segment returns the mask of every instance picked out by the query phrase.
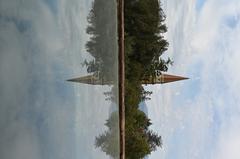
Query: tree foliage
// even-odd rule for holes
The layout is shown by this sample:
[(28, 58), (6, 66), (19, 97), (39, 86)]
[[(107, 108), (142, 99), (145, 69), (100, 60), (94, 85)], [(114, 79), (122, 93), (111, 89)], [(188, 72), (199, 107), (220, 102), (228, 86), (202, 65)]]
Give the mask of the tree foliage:
[[(159, 0), (127, 0), (124, 7), (125, 17), (125, 70), (126, 74), (125, 85), (126, 128), (125, 132), (126, 150), (126, 159), (140, 159), (148, 155), (162, 145), (162, 137), (148, 128), (152, 123), (145, 113), (138, 109), (141, 101), (150, 100), (152, 92), (148, 91), (145, 91), (141, 83), (142, 79), (154, 75), (156, 70), (167, 71), (169, 66), (173, 63), (170, 58), (166, 60), (162, 59), (161, 56), (167, 49), (169, 44), (164, 38), (163, 34), (167, 32), (167, 28), (164, 22), (165, 22), (166, 17), (161, 7)], [(87, 42), (86, 47), (87, 51), (94, 57), (94, 60), (84, 62), (88, 72), (93, 73), (99, 72), (100, 78), (117, 81), (112, 75), (117, 73), (111, 68), (117, 68), (117, 57), (113, 55), (117, 48), (116, 6), (114, 0), (94, 0), (92, 7), (87, 19), (89, 24), (86, 31), (90, 36), (90, 40)], [(119, 133), (117, 121), (118, 117), (117, 112), (113, 112), (105, 124), (108, 129), (97, 137), (95, 141), (95, 146), (114, 158), (118, 158), (118, 145)], [(117, 103), (117, 85), (115, 84), (111, 92), (105, 92), (106, 99)]]
[(152, 92), (144, 90), (141, 83), (141, 79), (154, 75), (156, 70), (167, 71), (169, 66), (173, 63), (169, 57), (166, 61), (160, 57), (167, 50), (169, 43), (163, 38), (163, 34), (168, 30), (164, 22), (166, 17), (161, 8), (159, 0), (127, 0), (124, 7), (125, 13), (125, 53), (126, 77), (125, 82), (126, 84), (125, 89), (126, 93), (125, 97), (126, 113), (126, 159), (140, 159), (148, 155), (153, 151), (162, 146), (162, 137), (148, 128), (152, 124), (146, 114), (139, 110), (139, 103), (145, 100), (150, 100), (150, 96)]
[(108, 128), (108, 130), (96, 137), (95, 141), (95, 145), (96, 147), (100, 147), (102, 151), (114, 158), (117, 159), (119, 156), (119, 133), (118, 116), (118, 112), (113, 112), (110, 117), (105, 124)]
[(116, 9), (116, 2), (112, 0), (94, 0), (92, 4), (92, 8), (87, 18), (88, 24), (86, 31), (90, 36), (90, 40), (86, 44), (86, 49), (88, 53), (94, 57), (94, 60), (90, 61), (86, 61), (84, 63), (87, 67), (88, 72), (91, 73), (98, 71), (100, 73), (100, 77), (109, 80), (117, 81), (117, 76), (112, 76), (117, 73), (115, 73), (116, 69), (112, 69), (117, 67), (118, 59), (116, 55), (113, 54), (117, 52), (117, 32)]

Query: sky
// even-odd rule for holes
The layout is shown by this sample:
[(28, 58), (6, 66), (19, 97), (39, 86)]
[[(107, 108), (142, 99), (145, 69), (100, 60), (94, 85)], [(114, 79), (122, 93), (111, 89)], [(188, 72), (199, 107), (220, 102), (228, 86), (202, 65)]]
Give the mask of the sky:
[(151, 159), (171, 159), (175, 158), (180, 159), (240, 159), (240, 153), (239, 149), (240, 145), (240, 99), (238, 94), (240, 87), (240, 76), (239, 71), (240, 65), (239, 61), (240, 57), (239, 51), (240, 47), (239, 43), (240, 39), (240, 0), (163, 0), (162, 6), (166, 14), (168, 30), (166, 37), (170, 44), (169, 48), (165, 56), (173, 59), (174, 63), (168, 72), (173, 74), (185, 76), (190, 78), (189, 80), (168, 84), (156, 86), (149, 86), (145, 88), (153, 91), (152, 100), (146, 102), (148, 109), (148, 114), (154, 124), (151, 128), (163, 136), (163, 148), (153, 153), (148, 157)]
[(0, 159), (57, 159), (96, 158), (103, 159), (107, 158), (104, 153), (94, 147), (94, 141), (96, 136), (103, 132), (106, 128), (104, 124), (109, 115), (110, 103), (106, 101), (103, 92), (109, 91), (111, 87), (80, 85), (66, 82), (67, 79), (81, 76), (87, 74), (86, 69), (82, 67), (83, 60), (92, 58), (86, 53), (85, 44), (89, 37), (85, 31), (87, 24), (87, 18), (92, 2), (88, 0), (26, 0), (22, 1), (16, 0), (0, 0), (0, 105)]
[[(40, 0), (36, 1), (28, 0), (21, 1), (17, 0), (0, 0), (0, 139), (0, 159), (43, 159), (107, 158), (104, 153), (93, 147), (94, 137), (105, 130), (104, 124), (109, 114), (110, 105), (105, 101), (102, 92), (109, 90), (108, 87), (92, 87), (84, 85), (71, 84), (65, 83), (66, 79), (86, 74), (86, 70), (80, 67), (83, 60), (90, 57), (86, 53), (84, 46), (89, 37), (85, 32), (87, 23), (86, 18), (92, 2), (88, 0)], [(190, 77), (190, 80), (158, 86), (150, 86), (146, 88), (153, 91), (152, 100), (146, 102), (148, 109), (148, 114), (153, 123), (152, 128), (161, 134), (163, 138), (163, 147), (148, 157), (152, 159), (240, 159), (240, 110), (238, 92), (240, 88), (239, 62), (240, 36), (240, 0), (163, 0), (163, 7), (167, 17), (168, 32), (166, 36), (170, 44), (169, 49), (165, 54), (173, 59), (174, 65), (170, 68), (169, 73)], [(94, 96), (94, 100), (89, 100), (89, 96)], [(98, 107), (102, 105), (107, 107)]]

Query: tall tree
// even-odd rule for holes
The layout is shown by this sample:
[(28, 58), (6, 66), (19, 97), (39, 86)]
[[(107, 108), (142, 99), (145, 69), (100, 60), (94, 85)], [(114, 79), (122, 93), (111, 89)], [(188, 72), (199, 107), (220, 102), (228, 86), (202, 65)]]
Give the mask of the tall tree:
[[(160, 136), (148, 128), (152, 124), (146, 114), (139, 109), (139, 104), (142, 100), (146, 100), (151, 93), (144, 90), (142, 86), (141, 81), (144, 76), (151, 76), (156, 70), (166, 71), (172, 62), (170, 59), (166, 60), (162, 60), (161, 56), (167, 49), (169, 44), (164, 38), (163, 34), (168, 30), (164, 22), (166, 18), (161, 7), (159, 0), (127, 0), (124, 7), (125, 17), (125, 57), (126, 73), (125, 86), (126, 128), (125, 132), (126, 148), (126, 159), (140, 159), (154, 151), (163, 144)], [(86, 61), (85, 64), (88, 68), (88, 72), (99, 72), (101, 78), (105, 78), (109, 80), (113, 79), (113, 71), (117, 66), (117, 57), (113, 57), (113, 52), (117, 52), (117, 46), (116, 7), (113, 7), (114, 0), (94, 0), (91, 10), (88, 17), (89, 26), (87, 28), (87, 32), (90, 36), (90, 40), (86, 44), (87, 51), (94, 57), (94, 61)], [(116, 119), (118, 119), (117, 112), (114, 112), (105, 124), (108, 129), (97, 137), (96, 138), (95, 146), (114, 158), (117, 158), (118, 147), (116, 146), (118, 141), (118, 124), (116, 124)], [(108, 99), (116, 101), (117, 94), (105, 93), (109, 97)], [(115, 84), (113, 88), (117, 88)]]
[(85, 61), (85, 65), (89, 68), (88, 71), (89, 73), (98, 71), (101, 78), (109, 80), (117, 81), (117, 76), (114, 76), (117, 69), (117, 59), (118, 61), (117, 54), (117, 25), (116, 16), (117, 18), (116, 11), (116, 2), (113, 0), (94, 0), (92, 4), (92, 8), (87, 18), (89, 24), (86, 31), (90, 36), (90, 40), (86, 44), (87, 52), (91, 54), (94, 58), (94, 60), (87, 63)]
[(118, 116), (118, 112), (113, 112), (110, 117), (105, 124), (107, 126), (108, 130), (96, 137), (95, 141), (95, 145), (96, 147), (100, 147), (102, 151), (109, 155), (115, 159), (118, 159), (119, 157), (119, 133)]

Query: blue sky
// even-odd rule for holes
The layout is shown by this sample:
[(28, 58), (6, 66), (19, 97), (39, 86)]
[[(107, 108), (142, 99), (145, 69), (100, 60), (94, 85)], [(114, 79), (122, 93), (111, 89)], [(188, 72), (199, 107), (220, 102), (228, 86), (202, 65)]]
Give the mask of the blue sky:
[(199, 11), (202, 9), (206, 1), (207, 0), (196, 0), (196, 10)]
[(236, 159), (240, 158), (240, 154), (238, 150), (240, 146), (240, 100), (238, 91), (240, 88), (240, 76), (238, 72), (240, 67), (239, 62), (239, 55), (240, 45), (238, 44), (240, 39), (240, 27), (239, 23), (240, 7), (240, 1), (236, 0), (166, 0), (162, 3), (167, 16), (168, 33), (165, 35), (170, 44), (169, 50), (165, 54), (173, 59), (174, 64), (169, 71), (171, 73), (190, 77), (190, 80), (166, 85), (147, 87), (154, 90), (153, 99), (147, 102), (149, 106), (148, 113), (154, 124), (152, 128), (162, 134), (164, 143), (163, 148), (154, 153), (149, 157), (152, 159), (170, 159), (174, 158), (183, 159)]

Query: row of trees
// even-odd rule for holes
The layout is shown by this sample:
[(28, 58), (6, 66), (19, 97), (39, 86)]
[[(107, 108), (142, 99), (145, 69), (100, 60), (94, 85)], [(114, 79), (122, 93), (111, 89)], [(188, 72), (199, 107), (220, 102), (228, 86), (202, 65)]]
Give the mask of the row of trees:
[[(99, 78), (105, 81), (113, 81), (114, 84), (110, 92), (103, 92), (107, 100), (114, 103), (117, 103), (118, 97), (118, 87), (117, 82), (118, 74), (117, 76), (118, 68), (118, 58), (117, 53), (118, 49), (117, 38), (117, 23), (116, 16), (117, 18), (116, 4), (116, 0), (93, 0), (92, 7), (87, 18), (88, 22), (88, 26), (86, 31), (90, 36), (90, 40), (86, 44), (86, 48), (87, 52), (95, 58), (90, 61), (85, 61), (84, 64), (87, 68), (88, 73), (98, 74)], [(105, 125), (108, 129), (104, 132), (95, 138), (95, 146), (100, 149), (108, 155), (115, 159), (119, 158), (119, 120), (118, 111), (113, 111), (110, 116)]]
[[(159, 0), (127, 0), (124, 7), (125, 17), (125, 59), (126, 73), (125, 86), (126, 128), (125, 132), (126, 148), (126, 159), (138, 159), (143, 158), (148, 155), (162, 145), (162, 137), (148, 128), (152, 123), (145, 113), (139, 110), (139, 103), (145, 100), (149, 100), (152, 93), (153, 92), (145, 91), (141, 83), (142, 79), (154, 74), (156, 70), (167, 71), (168, 67), (173, 62), (169, 59), (165, 60), (161, 59), (161, 55), (167, 50), (169, 43), (164, 39), (163, 34), (168, 30), (164, 22), (166, 18), (161, 8)], [(117, 37), (116, 4), (115, 0), (94, 0), (88, 19), (89, 25), (86, 31), (91, 36), (86, 45), (87, 50), (94, 58), (94, 60), (85, 62), (85, 64), (89, 73), (99, 73), (101, 79), (112, 81), (117, 81), (116, 70), (117, 72), (117, 56), (113, 56), (117, 51)], [(113, 112), (105, 124), (108, 128), (108, 130), (96, 137), (95, 145), (107, 154), (117, 159), (119, 154), (118, 139), (119, 134), (118, 127), (118, 112)], [(113, 87), (111, 92), (106, 92), (107, 99), (117, 103), (117, 83)]]
[(160, 56), (167, 50), (169, 43), (164, 39), (163, 34), (167, 32), (167, 28), (164, 22), (165, 22), (166, 17), (161, 7), (159, 0), (127, 0), (124, 7), (125, 15), (125, 48), (126, 80), (125, 78), (126, 85), (125, 89), (126, 93), (125, 100), (126, 98), (126, 155), (128, 159), (138, 159), (143, 158), (148, 155), (162, 145), (162, 137), (148, 128), (152, 124), (146, 114), (139, 110), (139, 104), (144, 100), (149, 100), (152, 93), (153, 92), (145, 91), (141, 83), (142, 79), (155, 75), (155, 70), (167, 71), (169, 67), (172, 63), (171, 59), (164, 60)]

